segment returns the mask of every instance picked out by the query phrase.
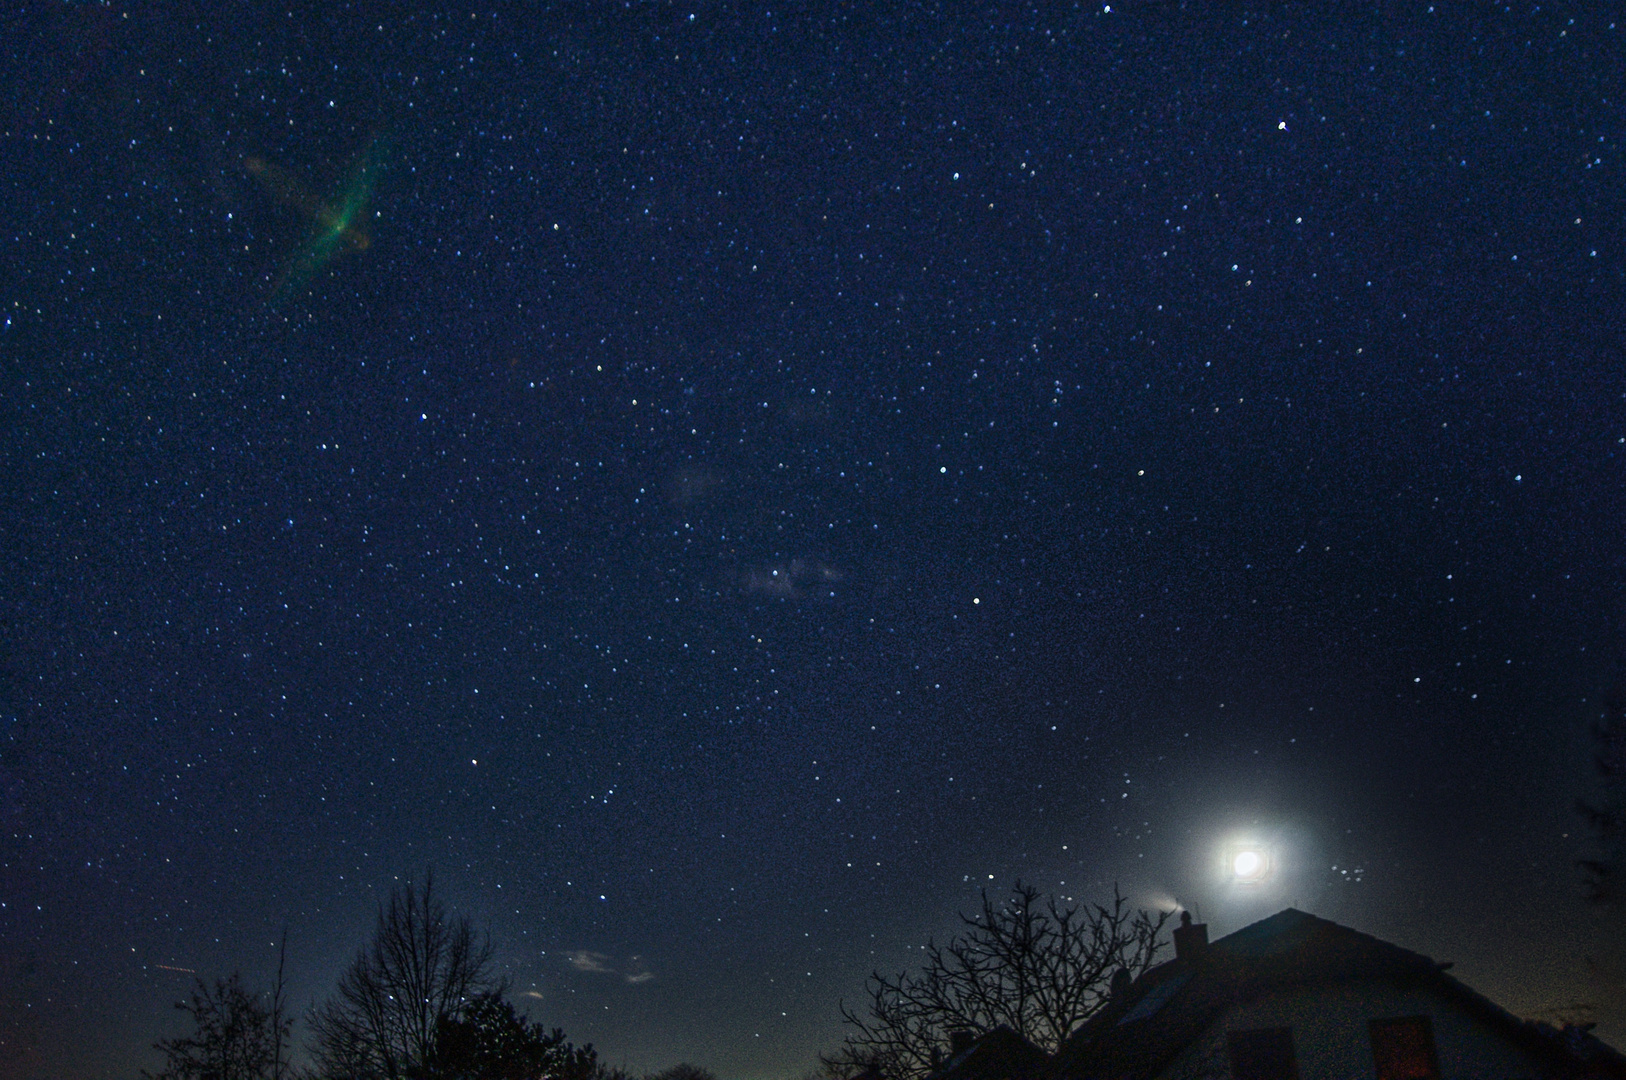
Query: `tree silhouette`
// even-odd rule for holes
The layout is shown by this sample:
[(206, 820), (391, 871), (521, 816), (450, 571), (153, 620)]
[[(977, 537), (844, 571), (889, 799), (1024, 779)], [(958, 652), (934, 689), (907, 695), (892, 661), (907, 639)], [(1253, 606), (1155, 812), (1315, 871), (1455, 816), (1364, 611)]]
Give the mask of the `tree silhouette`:
[(709, 1070), (689, 1063), (683, 1062), (648, 1076), (644, 1080), (718, 1080), (717, 1076)]
[(598, 1073), (596, 1054), (591, 1045), (576, 1048), (566, 1040), (562, 1030), (548, 1031), (516, 1013), (514, 1007), (497, 991), (478, 996), (464, 1007), (459, 1015), (442, 1017), (438, 1025), (436, 1044), (424, 1073), (439, 1080), (595, 1080)]
[(461, 1018), (466, 1007), (481, 995), (497, 989), (490, 975), (490, 942), (477, 939), (467, 918), (451, 918), (434, 893), (432, 875), (427, 875), (421, 890), (407, 884), (393, 891), (387, 907), (381, 905), (373, 938), (341, 976), (334, 996), (311, 1012), (308, 1022), (312, 1035), (310, 1055), (317, 1074), (345, 1080), (414, 1080), (433, 1066), (437, 1040), (445, 1022)]
[(1594, 767), (1604, 787), (1600, 801), (1577, 800), (1577, 808), (1587, 822), (1597, 845), (1597, 857), (1579, 861), (1588, 900), (1601, 905), (1617, 904), (1622, 898), (1621, 874), (1626, 836), (1626, 685), (1619, 678), (1605, 699), (1603, 714), (1592, 727)]
[(157, 1042), (153, 1046), (166, 1055), (166, 1066), (157, 1074), (141, 1073), (148, 1080), (278, 1080), (286, 1066), (282, 1051), (292, 1021), (283, 1018), (281, 1006), (281, 974), (279, 966), (278, 986), (269, 1003), (262, 1002), (263, 995), (244, 989), (238, 973), (225, 980), (217, 979), (213, 987), (198, 978), (189, 1001), (177, 1002), (175, 1007), (191, 1016), (194, 1028), (191, 1034)]
[(875, 971), (867, 982), (868, 999), (861, 1014), (842, 1004), (842, 1016), (851, 1029), (838, 1053), (822, 1059), (828, 1072), (841, 1076), (878, 1073), (892, 1080), (920, 1080), (940, 1064), (954, 1031), (984, 1032), (1002, 1024), (1052, 1053), (1069, 1032), (1106, 1002), (1113, 974), (1123, 968), (1135, 976), (1149, 968), (1163, 945), (1160, 936), (1169, 914), (1132, 910), (1115, 887), (1112, 905), (1063, 906), (1053, 895), (1041, 901), (1038, 889), (1016, 882), (1007, 901), (996, 903), (984, 890), (980, 914), (960, 916), (968, 929), (945, 946), (929, 941), (921, 970), (889, 977)]

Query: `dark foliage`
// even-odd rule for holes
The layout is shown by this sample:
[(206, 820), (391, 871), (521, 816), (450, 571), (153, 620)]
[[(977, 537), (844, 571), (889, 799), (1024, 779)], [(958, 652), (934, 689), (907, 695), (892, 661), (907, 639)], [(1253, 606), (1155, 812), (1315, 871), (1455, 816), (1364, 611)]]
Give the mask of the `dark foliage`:
[(282, 1017), (280, 979), (277, 991), (269, 997), (244, 989), (236, 972), (227, 980), (217, 980), (212, 988), (202, 979), (197, 980), (189, 1001), (177, 1002), (175, 1007), (191, 1016), (194, 1031), (188, 1035), (160, 1041), (153, 1045), (167, 1056), (165, 1067), (155, 1075), (142, 1071), (147, 1080), (278, 1080), (286, 1066), (283, 1054), (291, 1021)]
[(516, 1013), (514, 1007), (497, 991), (476, 996), (456, 1017), (442, 1017), (438, 1023), (436, 1045), (424, 1075), (445, 1080), (594, 1080), (598, 1073), (596, 1055), (591, 1045), (575, 1048), (558, 1028), (550, 1032)]
[(675, 1065), (656, 1073), (650, 1074), (645, 1080), (718, 1080), (715, 1074), (704, 1068), (686, 1062)]
[(868, 1000), (861, 1014), (842, 1004), (843, 1017), (852, 1030), (837, 1053), (824, 1059), (826, 1071), (839, 1077), (878, 1073), (892, 1080), (919, 1080), (939, 1065), (955, 1031), (985, 1032), (1003, 1023), (1049, 1053), (1108, 999), (1112, 975), (1123, 968), (1135, 976), (1150, 967), (1163, 944), (1160, 939), (1168, 914), (1131, 910), (1115, 888), (1112, 905), (1063, 906), (1054, 896), (1041, 901), (1038, 889), (1017, 882), (1007, 900), (999, 904), (983, 892), (981, 913), (961, 916), (968, 929), (945, 946), (929, 941), (921, 970), (889, 977), (873, 972), (868, 983)]

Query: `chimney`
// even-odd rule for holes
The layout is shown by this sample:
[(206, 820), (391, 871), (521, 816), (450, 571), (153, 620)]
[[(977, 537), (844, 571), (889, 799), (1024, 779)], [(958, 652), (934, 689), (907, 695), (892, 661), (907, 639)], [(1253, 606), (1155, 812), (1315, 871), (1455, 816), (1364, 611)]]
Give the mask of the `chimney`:
[(1208, 945), (1206, 924), (1193, 924), (1189, 910), (1181, 912), (1181, 925), (1173, 931), (1176, 958), (1197, 959), (1205, 953)]
[(950, 1057), (955, 1057), (970, 1049), (975, 1043), (977, 1039), (977, 1034), (973, 1029), (954, 1029), (949, 1033), (950, 1041)]
[(1121, 967), (1113, 973), (1110, 985), (1110, 995), (1116, 997), (1127, 991), (1134, 981), (1133, 976), (1128, 968)]

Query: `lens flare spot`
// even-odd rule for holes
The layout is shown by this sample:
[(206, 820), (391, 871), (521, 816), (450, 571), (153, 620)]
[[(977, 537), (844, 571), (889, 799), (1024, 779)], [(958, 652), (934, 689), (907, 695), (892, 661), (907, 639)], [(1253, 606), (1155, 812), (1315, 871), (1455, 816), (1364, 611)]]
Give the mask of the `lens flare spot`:
[(337, 198), (323, 199), (295, 173), (255, 156), (244, 158), (243, 168), (279, 201), (298, 211), (312, 225), (305, 241), (283, 267), (274, 280), (270, 299), (273, 304), (304, 293), (318, 274), (345, 251), (366, 252), (372, 244), (364, 223), (372, 216), (368, 210), (371, 196), (388, 150), (388, 141), (381, 135), (368, 144), (353, 163)]

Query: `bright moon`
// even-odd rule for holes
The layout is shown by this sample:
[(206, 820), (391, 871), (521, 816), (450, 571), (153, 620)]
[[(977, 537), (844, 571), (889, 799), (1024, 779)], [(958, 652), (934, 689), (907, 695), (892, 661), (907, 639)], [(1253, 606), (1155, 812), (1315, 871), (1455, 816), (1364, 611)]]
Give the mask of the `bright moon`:
[(1262, 868), (1263, 861), (1261, 856), (1257, 851), (1245, 850), (1236, 854), (1233, 863), (1233, 871), (1238, 878), (1245, 879), (1250, 879), (1258, 875)]

